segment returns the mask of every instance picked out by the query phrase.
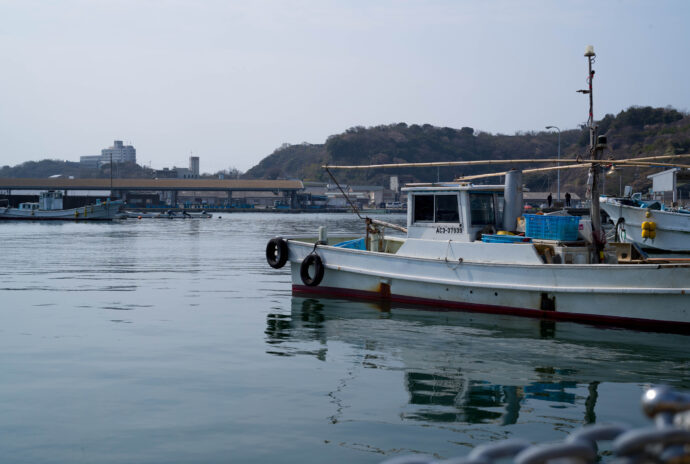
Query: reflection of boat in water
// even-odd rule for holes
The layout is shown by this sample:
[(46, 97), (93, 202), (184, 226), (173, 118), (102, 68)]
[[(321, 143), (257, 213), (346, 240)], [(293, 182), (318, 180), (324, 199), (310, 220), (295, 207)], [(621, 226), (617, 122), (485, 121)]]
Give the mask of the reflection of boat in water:
[(660, 202), (656, 201), (645, 202), (640, 199), (631, 198), (601, 197), (601, 209), (607, 213), (616, 228), (617, 239), (622, 242), (635, 243), (644, 248), (660, 251), (685, 252), (690, 252), (690, 211), (680, 209), (674, 210), (666, 210)]
[(401, 373), (403, 386), (408, 395), (408, 404), (402, 408), (401, 417), (407, 420), (437, 423), (452, 422), (514, 424), (522, 415), (530, 416), (535, 408), (562, 408), (568, 405), (578, 406), (577, 411), (563, 411), (578, 424), (595, 422), (595, 408), (600, 383), (637, 386), (641, 382), (677, 382), (676, 387), (688, 388), (688, 378), (681, 375), (669, 378), (668, 372), (687, 372), (687, 336), (652, 333), (640, 333), (617, 329), (605, 329), (579, 324), (538, 320), (491, 314), (425, 311), (407, 307), (378, 308), (373, 303), (293, 297), (290, 314), (272, 314), (268, 315), (266, 333), (269, 353), (282, 356), (312, 356), (323, 361), (335, 356), (344, 357), (343, 343), (354, 350), (346, 356), (362, 369), (375, 369)]
[(0, 219), (21, 220), (77, 220), (81, 221), (96, 220), (111, 220), (120, 217), (119, 211), (123, 204), (120, 200), (113, 201), (107, 200), (104, 202), (98, 201), (94, 204), (84, 206), (79, 208), (63, 209), (63, 192), (59, 191), (46, 191), (39, 194), (39, 202), (30, 202), (20, 203), (17, 209), (9, 206), (0, 206)]

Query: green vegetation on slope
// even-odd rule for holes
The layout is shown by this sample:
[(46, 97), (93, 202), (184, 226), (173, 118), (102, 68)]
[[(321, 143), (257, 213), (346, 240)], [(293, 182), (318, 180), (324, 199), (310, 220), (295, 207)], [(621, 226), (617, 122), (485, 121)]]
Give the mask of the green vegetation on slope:
[[(110, 177), (109, 165), (105, 165), (99, 169), (85, 169), (80, 167), (80, 163), (60, 160), (48, 159), (38, 161), (28, 161), (13, 167), (7, 165), (0, 167), (0, 178), (45, 178), (58, 175), (65, 177), (84, 178), (106, 178)], [(137, 163), (120, 163), (114, 164), (113, 176), (117, 178), (150, 178), (153, 172), (150, 168), (139, 166)]]
[[(246, 178), (297, 178), (307, 181), (328, 181), (328, 175), (319, 167), (323, 164), (361, 165), (390, 163), (531, 158), (555, 158), (558, 150), (558, 134), (554, 131), (527, 132), (508, 135), (479, 132), (470, 127), (458, 129), (425, 125), (399, 123), (366, 128), (354, 126), (343, 133), (329, 137), (324, 144), (283, 145), (245, 174)], [(631, 107), (615, 116), (608, 114), (599, 122), (600, 133), (608, 135), (610, 151), (607, 156), (621, 158), (669, 154), (690, 153), (690, 117), (671, 108)], [(351, 171), (338, 171), (338, 179), (346, 183), (387, 185), (389, 175), (398, 175), (403, 182), (447, 181), (459, 176), (502, 170), (499, 166), (486, 167), (461, 167)], [(585, 127), (561, 131), (561, 158), (586, 157), (589, 135)], [(612, 193), (617, 193), (618, 184), (634, 184), (638, 189), (648, 183), (646, 176), (655, 169), (624, 169), (615, 183), (616, 192), (613, 192), (614, 181), (608, 182)], [(586, 177), (580, 169), (561, 173), (562, 189), (583, 193)], [(525, 181), (532, 190), (555, 190), (556, 172), (526, 176)]]

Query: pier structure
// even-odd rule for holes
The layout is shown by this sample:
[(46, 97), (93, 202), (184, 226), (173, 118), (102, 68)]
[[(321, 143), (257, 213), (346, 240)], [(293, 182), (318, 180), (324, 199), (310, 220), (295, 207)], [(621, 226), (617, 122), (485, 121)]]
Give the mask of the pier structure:
[(31, 197), (37, 197), (41, 191), (56, 190), (63, 190), (67, 199), (73, 198), (72, 204), (81, 202), (88, 203), (95, 198), (123, 199), (126, 203), (138, 206), (147, 206), (152, 205), (178, 207), (180, 197), (199, 198), (209, 194), (218, 200), (218, 206), (225, 207), (233, 205), (233, 193), (243, 197), (255, 193), (259, 196), (269, 197), (271, 201), (287, 205), (291, 208), (297, 208), (298, 192), (305, 190), (301, 180), (247, 180), (225, 179), (83, 179), (58, 178), (0, 178), (0, 197), (8, 199), (11, 205), (24, 201)]

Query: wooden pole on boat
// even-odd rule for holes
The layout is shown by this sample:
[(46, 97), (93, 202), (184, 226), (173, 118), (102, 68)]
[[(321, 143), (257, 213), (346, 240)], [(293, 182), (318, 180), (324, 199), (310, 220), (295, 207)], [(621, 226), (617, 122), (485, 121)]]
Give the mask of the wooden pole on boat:
[[(526, 169), (522, 170), (522, 174), (526, 174), (559, 170), (574, 169), (583, 168), (590, 168), (594, 165), (602, 166), (610, 164), (619, 167), (642, 167), (663, 166), (685, 168), (690, 169), (690, 165), (667, 163), (657, 163), (641, 161), (615, 160), (601, 160), (596, 163), (589, 161), (578, 164), (573, 164), (562, 166), (557, 166), (538, 168)], [(458, 177), (453, 180), (457, 182), (503, 176), (511, 171), (500, 171), (491, 173), (480, 174)], [(429, 185), (429, 183), (412, 183), (407, 186), (422, 185)]]
[(664, 159), (683, 158), (690, 157), (690, 154), (676, 154), (674, 155), (664, 155), (652, 156), (636, 158), (630, 158), (622, 160), (620, 161), (647, 161), (660, 159)]
[[(400, 163), (365, 165), (324, 165), (321, 167), (327, 170), (332, 169), (365, 169), (388, 168), (438, 167), (465, 166), (484, 165), (513, 164), (538, 163), (572, 163), (572, 165), (561, 166), (561, 168), (580, 167), (588, 167), (592, 161), (584, 161), (580, 158), (570, 159), (531, 158), (520, 158), (518, 159), (484, 160), (462, 161), (435, 162), (417, 163)], [(681, 165), (674, 163), (660, 163), (646, 162), (650, 160), (690, 157), (690, 154), (680, 154), (676, 155), (665, 155), (636, 158), (628, 158), (616, 160), (612, 159), (606, 160), (597, 160), (597, 164), (621, 164), (640, 165), (657, 166), (680, 167), (689, 167), (690, 165)], [(550, 169), (556, 169), (559, 167), (547, 168)]]
[[(386, 168), (400, 168), (423, 167), (443, 167), (460, 166), (483, 165), (501, 164), (522, 163), (548, 163), (557, 162), (559, 159), (503, 159), (501, 160), (485, 160), (463, 161), (434, 162), (416, 163), (400, 163), (386, 164), (364, 165), (323, 165), (322, 168), (327, 169), (363, 169)], [(579, 162), (575, 160), (561, 160), (565, 162)]]
[(406, 233), (408, 229), (406, 227), (380, 220), (371, 218), (368, 218), (372, 223), (397, 230)]

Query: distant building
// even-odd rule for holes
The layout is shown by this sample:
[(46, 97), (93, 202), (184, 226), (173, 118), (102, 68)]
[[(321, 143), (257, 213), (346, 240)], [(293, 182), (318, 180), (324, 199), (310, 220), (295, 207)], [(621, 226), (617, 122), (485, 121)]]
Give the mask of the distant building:
[(101, 155), (87, 156), (80, 156), (80, 168), (97, 169), (104, 165), (109, 165), (112, 159), (112, 163), (120, 163), (131, 162), (136, 163), (136, 151), (132, 145), (124, 145), (122, 141), (114, 140), (114, 146), (101, 150)]
[(387, 190), (380, 186), (364, 186), (348, 185), (344, 186), (347, 198), (335, 184), (328, 184), (323, 187), (313, 184), (305, 183), (305, 193), (315, 195), (322, 195), (326, 197), (328, 206), (333, 207), (349, 207), (348, 198), (360, 207), (379, 207), (387, 201), (395, 199), (395, 191)]
[(199, 168), (199, 157), (197, 156), (190, 156), (189, 161), (189, 169), (194, 176), (198, 177), (200, 173)]
[(199, 178), (198, 174), (194, 175), (192, 170), (190, 169), (178, 167), (174, 167), (173, 170), (177, 171), (177, 178), (180, 179), (186, 179)]
[(132, 145), (123, 145), (123, 141), (115, 140), (114, 145), (108, 148), (101, 150), (101, 163), (111, 163), (111, 159), (113, 163), (122, 163), (131, 162), (136, 163), (136, 151)]
[(177, 173), (175, 169), (164, 168), (161, 170), (155, 170), (154, 173), (154, 177), (160, 179), (172, 179), (177, 178)]
[(154, 177), (161, 179), (190, 179), (199, 178), (199, 176), (193, 174), (192, 170), (186, 168), (176, 167), (171, 168), (164, 168), (161, 170), (154, 170)]
[(80, 167), (90, 169), (97, 169), (100, 167), (101, 157), (99, 154), (94, 156), (80, 156)]
[(369, 206), (376, 206), (383, 202), (384, 188), (381, 186), (368, 186), (349, 186), (348, 193), (364, 193), (369, 199)]

